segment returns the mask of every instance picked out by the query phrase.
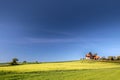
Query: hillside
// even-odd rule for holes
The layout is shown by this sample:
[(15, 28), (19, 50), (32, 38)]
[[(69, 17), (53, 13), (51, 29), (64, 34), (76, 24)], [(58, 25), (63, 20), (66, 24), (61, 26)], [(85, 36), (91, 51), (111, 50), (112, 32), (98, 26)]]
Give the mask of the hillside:
[(119, 80), (120, 68), (120, 64), (116, 63), (103, 62), (89, 61), (72, 61), (70, 62), (61, 62), (49, 63), (33, 64), (29, 64), (13, 66), (0, 67), (0, 76), (1, 74), (0, 79), (3, 80), (82, 80), (80, 79), (85, 80), (111, 80), (116, 79), (114, 80)]

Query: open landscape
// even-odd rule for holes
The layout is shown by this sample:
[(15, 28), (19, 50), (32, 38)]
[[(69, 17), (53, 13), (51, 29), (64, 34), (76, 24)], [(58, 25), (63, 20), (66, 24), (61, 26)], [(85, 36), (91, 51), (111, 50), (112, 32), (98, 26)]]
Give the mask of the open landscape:
[(24, 64), (12, 66), (8, 66), (0, 67), (0, 80), (114, 80), (119, 80), (120, 68), (120, 63), (119, 61), (115, 62), (107, 61), (102, 62), (104, 61), (85, 60), (79, 60), (81, 61), (76, 61), (60, 62), (52, 62), (48, 63), (32, 64)]
[(120, 0), (0, 0), (0, 80), (120, 80)]

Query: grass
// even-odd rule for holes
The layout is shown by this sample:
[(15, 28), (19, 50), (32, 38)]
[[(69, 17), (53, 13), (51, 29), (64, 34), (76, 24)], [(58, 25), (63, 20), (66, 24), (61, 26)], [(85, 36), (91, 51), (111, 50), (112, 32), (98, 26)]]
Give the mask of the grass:
[(0, 67), (0, 80), (114, 80), (112, 79), (116, 80), (120, 80), (119, 78), (120, 70), (120, 64), (116, 63), (101, 62), (91, 61), (73, 61), (71, 62), (67, 62), (51, 63), (34, 64), (19, 65), (17, 66), (12, 66)]

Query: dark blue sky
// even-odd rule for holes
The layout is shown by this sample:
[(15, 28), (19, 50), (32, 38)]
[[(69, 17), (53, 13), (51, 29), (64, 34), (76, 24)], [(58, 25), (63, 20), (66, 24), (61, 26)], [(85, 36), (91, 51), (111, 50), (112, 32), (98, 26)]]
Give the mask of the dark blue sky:
[(90, 51), (94, 53), (98, 53), (101, 56), (116, 55), (114, 56), (120, 55), (120, 5), (120, 1), (116, 0), (0, 0), (0, 54), (1, 54), (0, 58), (0, 62), (7, 61), (8, 61), (15, 57), (19, 58), (20, 61), (26, 60), (29, 61), (56, 61), (73, 60), (77, 60), (81, 58), (79, 57), (84, 57), (85, 54)]

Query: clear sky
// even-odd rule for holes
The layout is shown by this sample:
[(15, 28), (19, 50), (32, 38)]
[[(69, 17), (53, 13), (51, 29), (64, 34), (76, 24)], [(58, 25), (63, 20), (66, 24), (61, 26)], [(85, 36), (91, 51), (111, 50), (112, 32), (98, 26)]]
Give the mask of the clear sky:
[(0, 0), (0, 62), (10, 61), (12, 58), (16, 57), (21, 61), (57, 61), (74, 60), (78, 60), (90, 51), (94, 53), (99, 53), (97, 54), (101, 56), (116, 55), (114, 56), (120, 55), (120, 1), (118, 0)]

